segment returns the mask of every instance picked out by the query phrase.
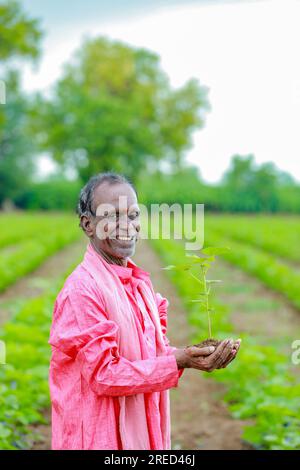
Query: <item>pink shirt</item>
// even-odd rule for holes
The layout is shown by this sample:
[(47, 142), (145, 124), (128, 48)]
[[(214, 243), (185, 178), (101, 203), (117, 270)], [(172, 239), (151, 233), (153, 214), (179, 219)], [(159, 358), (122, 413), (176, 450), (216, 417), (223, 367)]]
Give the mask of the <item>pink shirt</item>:
[[(118, 355), (117, 325), (108, 319), (106, 311), (109, 307), (104, 305), (98, 288), (89, 272), (80, 264), (67, 279), (55, 302), (52, 325), (49, 342), (52, 346), (52, 353), (49, 376), (50, 393), (52, 405), (52, 449), (98, 449), (121, 450), (122, 446), (119, 433), (119, 405), (117, 396), (144, 393), (150, 449), (157, 449), (153, 443), (160, 442), (159, 429), (161, 411), (166, 413), (170, 420), (170, 409), (161, 410), (159, 400), (159, 392), (177, 386), (184, 369), (178, 369), (175, 357), (172, 353), (176, 348), (171, 347), (166, 336), (168, 301), (156, 292), (156, 298), (164, 340), (167, 347), (167, 356), (156, 356), (155, 329), (144, 302), (136, 286), (145, 277), (150, 275), (129, 260), (127, 267), (111, 265), (120, 279), (133, 309), (138, 317), (143, 329), (144, 339), (150, 358), (145, 360), (131, 361)], [(91, 337), (89, 332), (94, 330), (97, 325), (97, 337)], [(147, 407), (151, 394), (151, 401), (151, 409)], [(84, 347), (84, 354), (79, 353)]]

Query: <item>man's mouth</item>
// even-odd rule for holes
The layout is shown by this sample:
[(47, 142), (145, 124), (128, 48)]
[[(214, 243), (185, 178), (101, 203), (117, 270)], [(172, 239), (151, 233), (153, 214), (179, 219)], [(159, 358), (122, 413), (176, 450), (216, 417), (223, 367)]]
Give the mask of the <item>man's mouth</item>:
[(134, 239), (135, 237), (120, 236), (116, 236), (116, 239), (123, 241), (130, 241)]
[(116, 240), (114, 241), (120, 242), (126, 244), (131, 244), (135, 242), (136, 238), (136, 236), (131, 236), (117, 235), (113, 237), (111, 237), (111, 240)]

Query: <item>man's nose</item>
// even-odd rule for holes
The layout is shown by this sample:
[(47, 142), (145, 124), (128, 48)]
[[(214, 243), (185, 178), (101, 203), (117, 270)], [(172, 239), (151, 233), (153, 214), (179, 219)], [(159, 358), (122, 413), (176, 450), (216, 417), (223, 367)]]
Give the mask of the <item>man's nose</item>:
[(119, 222), (119, 231), (123, 231), (130, 236), (137, 234), (135, 233), (140, 231), (140, 225), (126, 216), (127, 217), (122, 216), (124, 217), (120, 217)]

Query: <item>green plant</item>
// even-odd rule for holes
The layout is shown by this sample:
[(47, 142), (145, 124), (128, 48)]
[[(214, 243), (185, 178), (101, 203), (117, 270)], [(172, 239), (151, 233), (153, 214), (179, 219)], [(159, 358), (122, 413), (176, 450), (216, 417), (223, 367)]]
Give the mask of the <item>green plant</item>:
[[(174, 269), (178, 271), (186, 272), (201, 286), (201, 290), (198, 294), (200, 298), (190, 300), (190, 302), (199, 303), (199, 307), (206, 313), (208, 325), (208, 336), (209, 340), (212, 340), (212, 328), (211, 313), (215, 311), (211, 303), (211, 288), (213, 284), (222, 282), (221, 280), (211, 279), (207, 279), (207, 273), (215, 259), (216, 256), (228, 251), (229, 247), (207, 247), (201, 250), (200, 256), (192, 254), (186, 254), (186, 256), (192, 260), (188, 263), (168, 266), (162, 269), (168, 270), (172, 270)], [(200, 273), (193, 273), (192, 269), (195, 265), (200, 267)]]

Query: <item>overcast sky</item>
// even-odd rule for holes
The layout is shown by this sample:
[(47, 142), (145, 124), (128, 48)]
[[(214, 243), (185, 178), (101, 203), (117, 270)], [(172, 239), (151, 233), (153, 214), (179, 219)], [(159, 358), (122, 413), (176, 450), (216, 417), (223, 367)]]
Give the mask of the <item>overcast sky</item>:
[(217, 181), (226, 169), (233, 154), (254, 154), (257, 162), (273, 161), (281, 169), (289, 172), (300, 182), (300, 65), (299, 56), (300, 34), (300, 0), (225, 1), (177, 0), (107, 0), (72, 0), (23, 0), (23, 5), (29, 13), (42, 19), (42, 25), (46, 32), (43, 42), (43, 56), (37, 68), (24, 67), (24, 87), (28, 90), (47, 90), (60, 75), (62, 65), (80, 44), (83, 36), (105, 35), (113, 39), (120, 39), (131, 45), (145, 47), (158, 53), (161, 57), (161, 66), (169, 76), (173, 87), (182, 86), (189, 78), (194, 77), (209, 88), (209, 97), (212, 109), (207, 116), (205, 128), (194, 133), (194, 146), (187, 154), (188, 160), (198, 165), (204, 179), (211, 182)]

